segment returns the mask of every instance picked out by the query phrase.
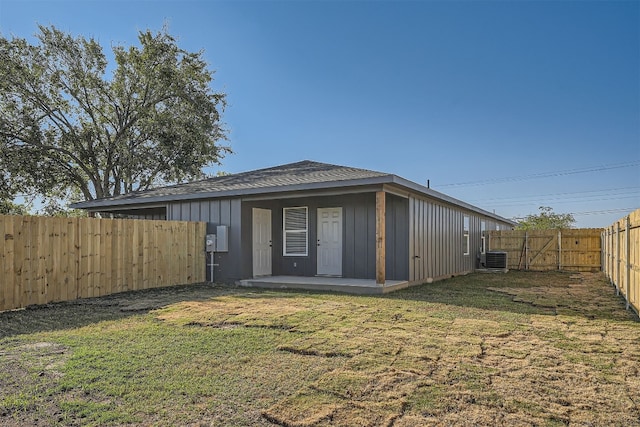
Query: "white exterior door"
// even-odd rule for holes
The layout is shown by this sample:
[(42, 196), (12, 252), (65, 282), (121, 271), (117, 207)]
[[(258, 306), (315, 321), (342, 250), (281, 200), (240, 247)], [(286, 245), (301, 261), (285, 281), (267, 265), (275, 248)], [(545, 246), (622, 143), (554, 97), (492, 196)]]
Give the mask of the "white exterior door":
[(252, 213), (253, 221), (252, 219), (253, 263), (253, 277), (272, 275), (272, 241), (271, 218), (271, 210), (257, 208), (253, 208)]
[(317, 238), (317, 274), (321, 275), (342, 276), (342, 207), (335, 208), (319, 208), (317, 212), (318, 235)]

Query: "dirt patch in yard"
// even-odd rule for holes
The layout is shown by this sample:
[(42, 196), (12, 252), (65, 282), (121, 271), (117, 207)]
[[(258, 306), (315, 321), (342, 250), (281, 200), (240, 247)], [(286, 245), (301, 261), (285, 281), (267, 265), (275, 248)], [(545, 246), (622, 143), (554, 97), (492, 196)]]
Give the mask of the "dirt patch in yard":
[[(0, 424), (4, 426), (43, 425), (49, 425), (51, 420), (60, 418), (61, 412), (54, 402), (46, 396), (39, 396), (35, 400), (31, 398), (32, 394), (37, 394), (36, 390), (53, 385), (63, 376), (62, 369), (69, 356), (69, 349), (59, 344), (51, 342), (35, 342), (27, 344), (15, 343), (5, 343), (0, 351), (0, 357), (3, 361), (0, 373), (0, 388), (2, 396), (10, 396), (0, 408)], [(31, 415), (26, 419), (22, 416), (27, 413)]]

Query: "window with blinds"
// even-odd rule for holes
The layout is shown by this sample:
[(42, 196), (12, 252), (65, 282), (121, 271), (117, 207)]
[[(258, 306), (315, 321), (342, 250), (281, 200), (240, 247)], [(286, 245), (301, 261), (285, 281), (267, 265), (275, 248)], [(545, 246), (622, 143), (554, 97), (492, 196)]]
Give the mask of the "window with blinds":
[(291, 207), (283, 209), (283, 256), (308, 256), (308, 207)]

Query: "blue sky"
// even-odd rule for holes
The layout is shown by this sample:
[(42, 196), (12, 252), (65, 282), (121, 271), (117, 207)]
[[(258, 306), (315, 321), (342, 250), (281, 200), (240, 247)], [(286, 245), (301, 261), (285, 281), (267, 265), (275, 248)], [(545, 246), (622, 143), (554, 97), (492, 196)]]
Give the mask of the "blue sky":
[(425, 185), (428, 178), (433, 188), (509, 218), (536, 213), (539, 205), (552, 206), (556, 212), (573, 212), (580, 227), (605, 227), (640, 205), (640, 1), (244, 1), (0, 1), (0, 31), (3, 36), (33, 37), (39, 24), (54, 25), (73, 34), (96, 38), (103, 46), (137, 43), (138, 30), (160, 30), (165, 23), (184, 49), (203, 52), (216, 73), (213, 88), (227, 93), (229, 105), (224, 115), (234, 153), (209, 172), (220, 170), (232, 173), (307, 159), (389, 172)]

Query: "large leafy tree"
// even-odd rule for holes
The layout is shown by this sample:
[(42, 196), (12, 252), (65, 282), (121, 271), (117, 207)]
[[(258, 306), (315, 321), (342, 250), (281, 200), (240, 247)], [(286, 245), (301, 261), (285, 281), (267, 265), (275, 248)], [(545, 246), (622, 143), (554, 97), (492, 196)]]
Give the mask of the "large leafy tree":
[(28, 214), (28, 209), (23, 205), (15, 203), (10, 200), (4, 199), (5, 200), (0, 199), (0, 215), (24, 215)]
[(202, 176), (203, 166), (218, 164), (230, 148), (220, 143), (227, 139), (220, 115), (225, 105), (225, 94), (211, 90), (212, 74), (201, 52), (191, 53), (180, 48), (166, 29), (156, 33), (147, 30), (139, 33), (139, 46), (112, 46), (115, 64), (110, 65), (102, 48), (93, 38), (74, 37), (55, 28), (40, 26), (36, 44), (31, 44), (24, 39), (0, 37), (0, 182), (0, 198), (7, 198), (20, 191), (35, 193), (49, 198), (94, 199), (147, 189), (156, 184), (178, 182)]
[(518, 221), (517, 229), (526, 230), (562, 229), (572, 228), (575, 220), (572, 214), (568, 213), (563, 214), (555, 213), (551, 207), (542, 206), (539, 207), (540, 213), (527, 215), (525, 218)]

